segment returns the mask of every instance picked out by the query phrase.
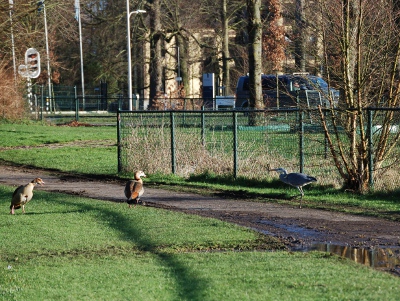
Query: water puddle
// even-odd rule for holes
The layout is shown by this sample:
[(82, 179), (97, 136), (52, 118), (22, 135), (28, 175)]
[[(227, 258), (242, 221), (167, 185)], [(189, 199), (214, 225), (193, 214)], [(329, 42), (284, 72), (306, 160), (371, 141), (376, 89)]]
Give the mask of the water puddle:
[[(266, 220), (261, 220), (260, 223), (263, 224), (275, 227), (275, 228), (279, 228), (292, 233), (295, 234), (298, 238), (303, 239), (311, 237), (316, 238), (320, 236), (320, 232), (310, 229), (306, 229), (306, 228), (294, 225), (288, 225), (280, 224)], [(260, 231), (265, 234), (267, 234), (271, 235), (273, 233), (269, 234), (269, 232), (270, 231)], [(266, 232), (268, 232), (268, 233), (264, 233)]]
[(392, 271), (396, 275), (400, 276), (400, 247), (394, 248), (383, 248), (379, 247), (367, 248), (361, 248), (325, 243), (318, 243), (313, 245), (304, 251), (315, 251), (328, 252), (351, 260), (358, 263), (371, 267), (378, 269), (388, 270)]
[[(351, 260), (357, 263), (365, 265), (373, 268), (392, 272), (395, 276), (400, 276), (400, 246), (392, 247), (373, 247), (367, 248), (346, 246), (339, 243), (323, 243), (322, 242), (313, 244), (309, 247), (303, 245), (295, 247), (292, 251), (301, 251), (305, 252), (312, 251), (318, 251), (331, 253)], [(287, 225), (276, 223), (266, 220), (261, 220), (260, 223), (284, 230), (294, 234), (300, 241), (304, 239), (306, 240), (311, 238), (314, 240), (323, 239), (320, 232), (295, 225)], [(275, 236), (275, 234), (269, 231), (257, 229), (257, 231), (267, 235)]]

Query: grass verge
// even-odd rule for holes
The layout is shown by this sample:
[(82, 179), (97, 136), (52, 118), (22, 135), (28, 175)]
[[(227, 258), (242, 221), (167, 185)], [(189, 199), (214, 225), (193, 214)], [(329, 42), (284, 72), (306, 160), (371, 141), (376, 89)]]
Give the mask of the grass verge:
[[(218, 220), (202, 218), (148, 207), (138, 207), (130, 211), (122, 204), (92, 200), (67, 195), (37, 191), (25, 214), (9, 215), (8, 207), (13, 188), (0, 186), (0, 229), (0, 300), (344, 300), (395, 300), (399, 294), (399, 279), (335, 256), (317, 252), (308, 253), (270, 252), (265, 250), (280, 250), (283, 246), (274, 239)], [(116, 129), (109, 127), (82, 127), (76, 128), (6, 123), (0, 125), (0, 158), (10, 163), (90, 175), (116, 176)], [(279, 182), (234, 180), (206, 173), (186, 180), (172, 175), (150, 175), (146, 184), (163, 185), (204, 193), (211, 193), (226, 197), (264, 201), (283, 202), (298, 191), (289, 189)], [(315, 185), (306, 188), (306, 206), (362, 213), (381, 214), (389, 212), (392, 219), (400, 212), (398, 197), (381, 194), (358, 196)]]
[[(36, 191), (25, 216), (19, 212), (12, 217), (6, 209), (0, 212), (0, 236), (2, 240), (0, 247), (0, 300), (252, 300), (395, 300), (400, 292), (399, 279), (395, 277), (328, 254), (318, 253), (265, 252), (265, 247), (277, 251), (283, 246), (273, 238), (261, 237), (255, 232), (221, 221), (148, 207), (137, 207), (128, 211), (126, 204), (100, 201), (61, 194)], [(0, 185), (0, 208), (8, 208), (13, 188)]]
[[(0, 126), (0, 159), (13, 164), (25, 165), (74, 173), (101, 176), (117, 177), (117, 164), (116, 129), (112, 127), (81, 127), (47, 126), (34, 123), (27, 124), (2, 122)], [(298, 195), (297, 189), (290, 187), (276, 179), (272, 180), (267, 176), (263, 179), (250, 179), (240, 178), (236, 180), (228, 176), (219, 176), (206, 172), (205, 173), (187, 178), (178, 177), (174, 175), (152, 174), (145, 180), (146, 184), (163, 185), (163, 188), (185, 190), (200, 193), (210, 193), (223, 197), (242, 199), (265, 202), (292, 203), (291, 197)], [(400, 190), (387, 193), (380, 192), (361, 195), (345, 192), (330, 187), (313, 184), (305, 188), (304, 207), (325, 209), (373, 216), (400, 221)], [(125, 174), (123, 178), (131, 178), (132, 174)]]

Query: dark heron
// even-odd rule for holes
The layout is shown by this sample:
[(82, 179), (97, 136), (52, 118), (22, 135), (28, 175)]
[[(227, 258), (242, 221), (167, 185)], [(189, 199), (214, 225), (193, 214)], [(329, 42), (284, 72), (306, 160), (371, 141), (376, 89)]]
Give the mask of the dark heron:
[(282, 168), (279, 168), (275, 169), (271, 169), (271, 171), (276, 171), (280, 174), (279, 177), (281, 181), (292, 186), (297, 187), (301, 194), (300, 205), (301, 209), (302, 201), (304, 194), (302, 187), (311, 183), (317, 181), (317, 179), (313, 177), (303, 173), (290, 173), (288, 174), (286, 170)]

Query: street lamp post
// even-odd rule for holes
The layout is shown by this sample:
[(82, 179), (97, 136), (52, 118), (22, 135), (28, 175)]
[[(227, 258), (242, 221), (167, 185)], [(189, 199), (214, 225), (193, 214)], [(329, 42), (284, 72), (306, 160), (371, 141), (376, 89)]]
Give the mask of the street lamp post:
[(47, 70), (48, 80), (48, 96), (50, 100), (50, 110), (52, 110), (52, 101), (51, 82), (51, 78), (50, 61), (49, 50), (48, 33), (47, 24), (46, 7), (44, 1), (42, 2), (43, 8), (44, 21), (45, 31), (46, 51)]
[(128, 64), (128, 93), (129, 107), (129, 111), (132, 111), (133, 108), (132, 103), (132, 72), (131, 53), (131, 41), (130, 22), (130, 18), (132, 14), (136, 14), (145, 13), (147, 12), (144, 10), (137, 10), (130, 12), (129, 1), (130, 0), (126, 1), (127, 8), (126, 6), (127, 14), (127, 44)]

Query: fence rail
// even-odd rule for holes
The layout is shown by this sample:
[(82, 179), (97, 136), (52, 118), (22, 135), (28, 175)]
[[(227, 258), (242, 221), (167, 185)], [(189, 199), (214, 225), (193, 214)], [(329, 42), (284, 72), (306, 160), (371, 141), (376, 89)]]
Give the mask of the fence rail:
[[(291, 171), (305, 172), (317, 177), (320, 184), (341, 187), (343, 181), (335, 165), (317, 110), (308, 110), (292, 109), (290, 110), (241, 111), (236, 110), (214, 111), (118, 111), (118, 169), (120, 173), (131, 172), (137, 169), (143, 169), (150, 173), (172, 173), (184, 177), (195, 174), (209, 173), (254, 179), (269, 179), (276, 178), (276, 174), (268, 174), (268, 168), (283, 167)], [(392, 153), (384, 163), (372, 170), (374, 159), (374, 150), (382, 137), (382, 125), (388, 109), (369, 109), (364, 111), (366, 123), (365, 128), (370, 136), (368, 142), (369, 151), (367, 152), (373, 177), (369, 178), (369, 185), (379, 190), (390, 190), (399, 188), (400, 175), (397, 166), (400, 150), (398, 143), (400, 109), (389, 109), (394, 115), (388, 139), (389, 143), (393, 142)], [(259, 113), (257, 125), (251, 125), (251, 112)], [(339, 135), (346, 136), (345, 132), (336, 125)]]

